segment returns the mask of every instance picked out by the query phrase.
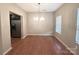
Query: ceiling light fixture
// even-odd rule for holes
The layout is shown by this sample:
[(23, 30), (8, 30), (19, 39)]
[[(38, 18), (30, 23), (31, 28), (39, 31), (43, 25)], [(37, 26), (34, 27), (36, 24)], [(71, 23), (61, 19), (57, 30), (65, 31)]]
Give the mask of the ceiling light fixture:
[(40, 3), (37, 4), (40, 5)]
[(38, 10), (37, 15), (38, 13), (37, 17), (34, 17), (34, 18), (36, 22), (38, 19), (38, 24), (41, 20), (42, 21), (46, 19), (44, 17), (39, 14), (41, 14), (40, 7), (41, 7), (39, 2), (38, 4), (37, 2), (38, 6)]
[(36, 3), (38, 4), (38, 19), (40, 22), (40, 3)]

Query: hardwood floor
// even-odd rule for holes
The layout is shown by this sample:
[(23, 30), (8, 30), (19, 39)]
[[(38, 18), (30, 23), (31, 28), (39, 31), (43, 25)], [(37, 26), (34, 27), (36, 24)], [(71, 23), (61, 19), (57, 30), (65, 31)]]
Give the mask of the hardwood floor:
[(47, 36), (30, 36), (26, 37), (26, 38), (21, 40), (19, 39), (14, 39), (14, 42), (13, 40), (12, 45), (13, 49), (9, 52), (8, 51), (7, 55), (72, 55), (72, 53), (65, 48), (55, 37)]

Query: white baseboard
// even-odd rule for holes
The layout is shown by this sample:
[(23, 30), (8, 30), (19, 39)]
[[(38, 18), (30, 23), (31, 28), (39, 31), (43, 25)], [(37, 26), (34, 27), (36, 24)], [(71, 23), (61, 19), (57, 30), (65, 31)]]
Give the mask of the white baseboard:
[(20, 39), (23, 39), (28, 36), (30, 35), (35, 36), (53, 36), (53, 34), (28, 34), (24, 36)]
[(29, 35), (26, 35), (21, 38), (22, 39), (23, 39)]
[(30, 35), (41, 36), (53, 36), (53, 34), (27, 34)]
[(3, 53), (3, 55), (7, 54), (12, 48), (11, 46), (8, 50)]
[[(72, 50), (73, 48), (72, 49), (65, 44), (59, 37), (55, 35), (55, 36), (59, 42), (60, 41), (69, 51), (75, 55), (77, 55), (75, 54), (77, 53)], [(75, 47), (75, 49), (76, 49), (76, 48)]]
[(36, 36), (53, 36), (53, 34), (28, 34), (20, 38), (23, 39), (29, 35)]

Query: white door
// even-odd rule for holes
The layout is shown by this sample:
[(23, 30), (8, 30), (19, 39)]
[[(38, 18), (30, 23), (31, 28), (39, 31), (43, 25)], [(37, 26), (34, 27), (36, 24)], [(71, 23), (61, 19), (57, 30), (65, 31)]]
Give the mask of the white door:
[(78, 7), (77, 14), (77, 24), (76, 35), (76, 43), (78, 43), (79, 45), (79, 9)]

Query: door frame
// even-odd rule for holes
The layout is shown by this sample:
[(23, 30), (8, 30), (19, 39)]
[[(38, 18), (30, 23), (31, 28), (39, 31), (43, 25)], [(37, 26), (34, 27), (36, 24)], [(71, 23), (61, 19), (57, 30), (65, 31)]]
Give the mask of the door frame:
[[(22, 19), (23, 19), (22, 15), (15, 13), (17, 12), (9, 11), (9, 21), (10, 19), (10, 13), (13, 13), (20, 16), (21, 26), (21, 37), (19, 38), (22, 38), (22, 32), (23, 34), (22, 28), (23, 24), (22, 26)], [(10, 38), (11, 36), (11, 26), (10, 28)]]

